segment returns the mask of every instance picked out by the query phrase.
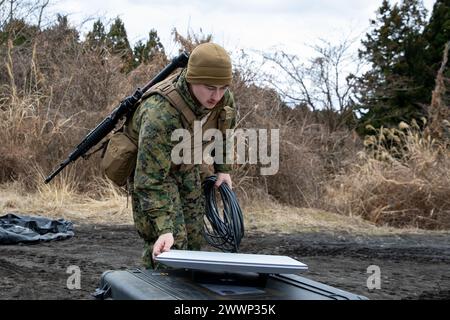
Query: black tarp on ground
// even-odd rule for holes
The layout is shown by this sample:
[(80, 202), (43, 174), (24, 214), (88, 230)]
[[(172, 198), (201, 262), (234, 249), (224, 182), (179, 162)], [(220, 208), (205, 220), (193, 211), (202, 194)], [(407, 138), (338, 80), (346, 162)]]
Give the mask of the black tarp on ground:
[(72, 222), (63, 219), (53, 220), (44, 217), (30, 216), (25, 216), (13, 214), (7, 214), (0, 217), (0, 244), (34, 243), (41, 241), (62, 240), (70, 238), (74, 235)]

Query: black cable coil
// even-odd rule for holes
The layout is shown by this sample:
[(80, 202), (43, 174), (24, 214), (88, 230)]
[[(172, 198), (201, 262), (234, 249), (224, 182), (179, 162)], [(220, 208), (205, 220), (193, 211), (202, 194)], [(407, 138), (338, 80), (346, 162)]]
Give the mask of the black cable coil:
[(216, 176), (210, 176), (203, 181), (203, 186), (205, 197), (205, 217), (203, 231), (206, 241), (212, 246), (225, 252), (238, 252), (239, 246), (244, 233), (244, 224), (242, 212), (235, 194), (226, 183), (222, 183), (218, 189), (224, 208), (222, 216), (218, 209), (217, 205), (215, 189), (214, 185), (217, 179)]

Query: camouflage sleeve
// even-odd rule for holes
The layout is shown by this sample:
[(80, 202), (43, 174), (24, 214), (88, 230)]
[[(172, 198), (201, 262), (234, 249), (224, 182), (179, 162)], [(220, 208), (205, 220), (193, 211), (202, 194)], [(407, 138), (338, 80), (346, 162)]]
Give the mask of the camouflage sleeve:
[(140, 205), (143, 214), (147, 215), (155, 230), (160, 235), (166, 233), (173, 232), (173, 227), (174, 205), (171, 197), (176, 189), (174, 183), (167, 179), (171, 166), (171, 151), (175, 142), (171, 142), (171, 134), (173, 130), (181, 127), (181, 122), (177, 113), (164, 98), (157, 96), (152, 96), (143, 103), (133, 121), (136, 121), (136, 128), (139, 128), (138, 152), (134, 180), (134, 190)]
[[(223, 113), (223, 117), (222, 121), (224, 122), (224, 129), (234, 129), (236, 125), (237, 112), (233, 95), (231, 92), (228, 92), (225, 97), (224, 105), (225, 103), (225, 109)], [(224, 162), (223, 164), (214, 163), (214, 167), (215, 173), (231, 173), (232, 169), (232, 164), (226, 164), (227, 154), (227, 150), (224, 146), (224, 152), (223, 156)], [(225, 146), (226, 144), (226, 135), (224, 132), (223, 139)]]

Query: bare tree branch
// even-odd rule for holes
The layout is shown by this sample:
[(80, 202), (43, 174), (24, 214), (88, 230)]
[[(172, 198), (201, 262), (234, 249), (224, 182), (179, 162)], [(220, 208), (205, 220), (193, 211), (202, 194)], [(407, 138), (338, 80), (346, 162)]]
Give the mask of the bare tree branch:
[(48, 5), (50, 0), (44, 0), (42, 4), (40, 5), (38, 17), (38, 22), (37, 24), (39, 30), (41, 27), (41, 25), (43, 13), (45, 9)]
[[(303, 72), (300, 67), (296, 66), (295, 62), (296, 58), (295, 56), (291, 56), (282, 51), (281, 52), (281, 57), (276, 56), (265, 55), (264, 58), (274, 63), (284, 71), (292, 80), (299, 85), (301, 89), (301, 94), (305, 97), (301, 98), (295, 98), (292, 96), (285, 93), (284, 94), (293, 100), (300, 101), (305, 101), (313, 110), (317, 110), (306, 84), (303, 79), (305, 78)], [(276, 85), (274, 81), (272, 84)], [(287, 62), (287, 66), (284, 64)]]
[[(352, 55), (351, 47), (357, 41), (346, 39), (337, 45), (324, 40), (317, 45), (312, 46), (316, 56), (308, 61), (310, 62), (306, 65), (300, 62), (298, 57), (281, 51), (271, 55), (265, 54), (264, 58), (268, 61), (272, 62), (288, 78), (282, 78), (279, 73), (272, 77), (271, 85), (285, 96), (295, 102), (303, 102), (314, 111), (325, 110), (331, 111), (330, 117), (348, 117), (348, 112), (354, 105), (352, 98), (356, 83), (352, 74), (358, 74), (360, 70), (361, 62)], [(329, 122), (338, 123), (342, 121), (336, 119)]]

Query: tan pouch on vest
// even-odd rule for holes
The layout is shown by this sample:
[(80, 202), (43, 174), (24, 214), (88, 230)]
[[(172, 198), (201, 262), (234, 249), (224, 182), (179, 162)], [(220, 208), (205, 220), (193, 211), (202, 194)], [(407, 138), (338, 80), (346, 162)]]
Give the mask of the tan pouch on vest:
[(137, 145), (128, 135), (121, 131), (114, 133), (111, 138), (106, 149), (104, 156), (101, 162), (101, 169), (108, 178), (118, 186), (124, 186), (126, 183), (128, 178), (132, 173), (135, 167), (137, 155)]

